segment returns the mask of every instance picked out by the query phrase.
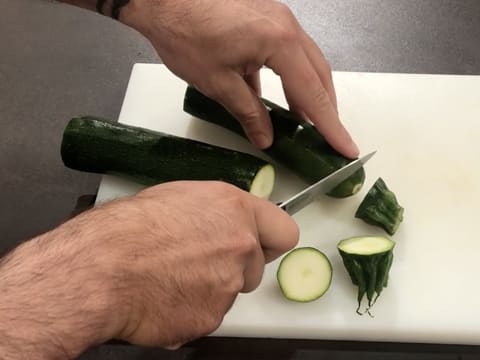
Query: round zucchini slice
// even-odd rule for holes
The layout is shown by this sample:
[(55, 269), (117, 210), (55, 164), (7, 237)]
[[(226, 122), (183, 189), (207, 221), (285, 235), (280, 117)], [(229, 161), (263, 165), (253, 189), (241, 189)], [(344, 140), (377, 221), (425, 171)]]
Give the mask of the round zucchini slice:
[(332, 276), (332, 267), (330, 262), (326, 255), (318, 249), (311, 247), (301, 247), (293, 250), (286, 254), (280, 263), (277, 273), (277, 280), (283, 294), (287, 299), (298, 302), (310, 302), (319, 298), (325, 294), (330, 287)]

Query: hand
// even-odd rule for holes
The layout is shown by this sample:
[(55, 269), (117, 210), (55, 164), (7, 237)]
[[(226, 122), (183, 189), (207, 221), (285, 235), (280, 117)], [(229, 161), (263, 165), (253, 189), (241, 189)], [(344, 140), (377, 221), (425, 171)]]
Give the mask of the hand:
[[(219, 326), (238, 293), (253, 291), (261, 281), (264, 265), (295, 246), (298, 240), (298, 228), (289, 216), (275, 205), (225, 183), (215, 182), (172, 182), (147, 189), (132, 197), (114, 201), (79, 215), (56, 229), (22, 246), (2, 261), (0, 268), (0, 292), (0, 333), (5, 344), (18, 344), (19, 353), (30, 350), (36, 357), (55, 358), (59, 348), (64, 357), (74, 357), (90, 346), (113, 338), (125, 340), (135, 344), (167, 347), (178, 346), (190, 340), (209, 334)], [(0, 357), (4, 356), (8, 354), (0, 343)], [(42, 346), (50, 349), (42, 352)]]
[(258, 96), (260, 91), (259, 70), (264, 64), (281, 77), (285, 95), (291, 109), (312, 121), (333, 147), (348, 157), (356, 157), (359, 151), (339, 119), (336, 104), (336, 97), (330, 68), (321, 51), (314, 42), (303, 30), (287, 6), (279, 2), (270, 0), (132, 0), (122, 11), (120, 20), (144, 34), (155, 47), (165, 64), (172, 72), (197, 88), (206, 95), (219, 102), (239, 120), (250, 140), (260, 148), (266, 148), (272, 144), (272, 126), (267, 113)]
[(271, 202), (259, 199), (232, 186), (220, 183), (181, 182), (163, 185), (143, 192), (136, 198), (135, 210), (129, 214), (130, 223), (135, 225), (136, 229), (133, 233), (140, 235), (136, 240), (128, 240), (124, 245), (114, 249), (116, 241), (106, 247), (105, 252), (113, 252), (115, 259), (120, 260), (128, 290), (133, 307), (126, 326), (120, 334), (120, 338), (142, 345), (175, 345), (208, 334), (217, 328), (239, 292), (253, 291), (261, 281), (264, 265), (296, 245), (298, 238), (298, 228), (291, 218)]

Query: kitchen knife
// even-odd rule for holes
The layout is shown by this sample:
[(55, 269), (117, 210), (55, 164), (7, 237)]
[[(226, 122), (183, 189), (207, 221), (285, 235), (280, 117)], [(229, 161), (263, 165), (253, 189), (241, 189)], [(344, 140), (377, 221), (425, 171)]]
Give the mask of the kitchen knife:
[(313, 184), (285, 201), (278, 204), (279, 207), (285, 210), (288, 214), (292, 215), (302, 209), (316, 199), (318, 195), (326, 193), (338, 185), (362, 167), (376, 152), (375, 151), (351, 162), (345, 166), (328, 175), (328, 176)]

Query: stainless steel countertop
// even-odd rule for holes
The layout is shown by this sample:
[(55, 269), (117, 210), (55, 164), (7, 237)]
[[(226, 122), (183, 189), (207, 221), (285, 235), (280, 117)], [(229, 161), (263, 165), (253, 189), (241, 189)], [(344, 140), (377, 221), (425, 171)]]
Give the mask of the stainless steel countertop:
[[(74, 115), (89, 113), (117, 119), (132, 66), (136, 62), (161, 62), (149, 43), (138, 33), (108, 18), (67, 5), (45, 0), (0, 0), (0, 235), (0, 253), (31, 237), (54, 227), (66, 219), (75, 206), (78, 197), (85, 194), (95, 194), (100, 177), (67, 170), (61, 162), (59, 148), (65, 123)], [(355, 71), (460, 74), (480, 74), (480, 0), (288, 0), (289, 4), (306, 30), (321, 47), (334, 70)], [(259, 351), (241, 356), (226, 352), (208, 352), (211, 345), (218, 349), (245, 349), (229, 339), (225, 343), (213, 341), (175, 353), (118, 346), (105, 346), (88, 352), (81, 359), (143, 359), (159, 357), (173, 359), (251, 358), (262, 354), (264, 348), (270, 346), (284, 350), (272, 353), (276, 359), (312, 359), (321, 356), (330, 359), (358, 358), (368, 350), (365, 345), (353, 346), (354, 352), (341, 351), (329, 342), (314, 346), (302, 344), (301, 351), (286, 351), (285, 345), (254, 342), (251, 348)], [(467, 351), (463, 358), (478, 358), (477, 349), (433, 348), (420, 350), (425, 356), (433, 352), (431, 359), (458, 359), (459, 351)], [(374, 358), (391, 359), (404, 358), (377, 354)]]

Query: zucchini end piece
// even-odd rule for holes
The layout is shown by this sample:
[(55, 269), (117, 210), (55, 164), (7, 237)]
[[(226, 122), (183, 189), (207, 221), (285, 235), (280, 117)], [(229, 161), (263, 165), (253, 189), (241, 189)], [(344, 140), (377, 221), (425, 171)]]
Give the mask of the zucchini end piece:
[[(396, 244), (391, 239), (381, 236), (359, 236), (349, 238), (342, 240), (338, 243), (337, 248), (342, 258), (345, 267), (354, 285), (358, 287), (357, 294), (357, 299), (358, 305), (356, 312), (360, 315), (367, 313), (372, 316), (370, 310), (377, 300), (383, 290), (387, 285), (389, 274), (393, 259), (393, 250)], [(361, 303), (365, 296), (368, 302), (365, 311), (360, 312)]]
[(404, 208), (399, 204), (395, 194), (387, 186), (382, 178), (378, 178), (360, 204), (354, 216), (371, 225), (383, 228), (389, 235), (394, 235), (398, 229), (404, 217)]
[(354, 195), (360, 191), (363, 187), (366, 178), (365, 169), (362, 167), (349, 177), (325, 195), (335, 198), (346, 198)]

